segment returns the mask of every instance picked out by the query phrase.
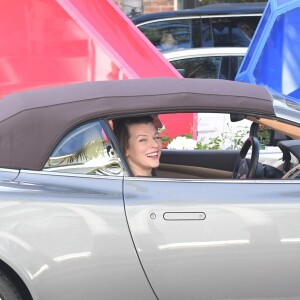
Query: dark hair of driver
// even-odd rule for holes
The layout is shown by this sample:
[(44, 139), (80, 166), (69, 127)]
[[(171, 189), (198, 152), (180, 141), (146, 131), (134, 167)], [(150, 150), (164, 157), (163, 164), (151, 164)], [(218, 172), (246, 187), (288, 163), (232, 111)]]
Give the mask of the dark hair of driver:
[[(155, 121), (153, 117), (149, 115), (145, 116), (141, 116), (133, 117), (118, 119), (113, 120), (113, 127), (114, 133), (117, 139), (122, 152), (124, 156), (128, 147), (128, 142), (130, 137), (129, 132), (128, 125), (139, 124), (146, 124), (151, 123), (155, 124)], [(152, 175), (154, 176), (156, 175), (156, 171), (152, 169)]]

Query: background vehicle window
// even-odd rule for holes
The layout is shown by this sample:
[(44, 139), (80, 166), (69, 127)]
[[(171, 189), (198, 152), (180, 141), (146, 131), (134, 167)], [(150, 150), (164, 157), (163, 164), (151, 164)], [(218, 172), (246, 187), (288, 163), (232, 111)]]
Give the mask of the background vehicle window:
[(211, 24), (213, 33), (214, 45), (216, 47), (223, 47), (227, 46), (240, 47), (248, 47), (255, 31), (259, 21), (259, 17), (246, 17), (242, 18), (238, 17), (234, 17), (232, 18), (217, 18), (211, 19)]
[(212, 35), (213, 37), (212, 30), (210, 19), (206, 18), (205, 18), (201, 20), (201, 46), (204, 47), (213, 47), (213, 42)]
[(142, 25), (138, 27), (151, 42), (161, 51), (167, 51), (175, 49), (185, 48), (189, 48), (193, 47), (192, 42), (191, 26), (192, 26), (191, 20), (170, 20), (166, 21), (153, 22), (148, 24)]
[(118, 158), (99, 121), (96, 121), (80, 126), (68, 134), (58, 145), (50, 156), (47, 163), (44, 168), (44, 171), (62, 172), (97, 175), (122, 175), (122, 169)]
[[(171, 63), (176, 69), (180, 69), (184, 77), (189, 78), (210, 78), (214, 79), (219, 78), (220, 69), (222, 57), (198, 57), (196, 58), (191, 58), (171, 61)], [(221, 78), (226, 79), (222, 75)], [(226, 74), (225, 75), (226, 78)]]
[(220, 74), (219, 80), (220, 79), (234, 80), (237, 73), (239, 69), (239, 67), (243, 59), (243, 56), (224, 56), (223, 58), (222, 56), (222, 60)]

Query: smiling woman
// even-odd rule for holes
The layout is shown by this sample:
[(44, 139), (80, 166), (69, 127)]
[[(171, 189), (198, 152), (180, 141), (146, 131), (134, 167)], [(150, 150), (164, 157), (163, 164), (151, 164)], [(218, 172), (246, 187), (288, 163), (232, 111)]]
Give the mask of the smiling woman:
[(151, 116), (142, 116), (140, 117), (136, 117), (114, 120), (114, 132), (117, 138), (123, 153), (131, 170), (135, 176), (151, 176), (155, 175), (155, 170), (159, 165), (159, 161), (161, 153), (162, 145), (158, 130), (155, 124), (155, 119)]

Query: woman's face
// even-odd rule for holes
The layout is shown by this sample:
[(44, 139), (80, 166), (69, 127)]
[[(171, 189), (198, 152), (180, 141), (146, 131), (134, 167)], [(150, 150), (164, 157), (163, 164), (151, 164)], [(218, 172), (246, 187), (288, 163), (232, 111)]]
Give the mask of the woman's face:
[(148, 123), (146, 124), (136, 124), (128, 125), (129, 138), (128, 143), (128, 148), (125, 154), (129, 165), (135, 176), (151, 176), (152, 169), (159, 166), (159, 161), (161, 153), (162, 146), (159, 134), (153, 123)]

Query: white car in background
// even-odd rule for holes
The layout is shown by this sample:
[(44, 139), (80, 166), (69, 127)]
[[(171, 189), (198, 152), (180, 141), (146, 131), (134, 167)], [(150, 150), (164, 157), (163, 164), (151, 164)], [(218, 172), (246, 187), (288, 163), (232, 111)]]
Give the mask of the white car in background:
[(196, 48), (184, 50), (175, 50), (163, 53), (164, 57), (181, 73), (183, 77), (190, 78), (204, 78), (219, 79), (234, 80), (240, 65), (247, 51), (248, 47), (218, 47), (214, 48), (210, 47), (211, 48)]
[[(190, 78), (208, 78), (217, 79), (234, 80), (235, 76), (242, 61), (247, 51), (247, 47), (220, 47), (216, 48), (196, 48), (184, 50), (177, 50), (163, 53), (164, 57), (181, 73), (183, 77)], [(249, 128), (250, 121), (246, 120), (234, 123), (230, 122), (229, 115), (225, 114), (207, 114), (203, 113), (198, 115), (198, 122), (197, 139), (205, 144), (211, 143), (215, 144), (217, 142), (216, 138), (219, 138), (223, 140), (219, 144), (222, 149), (227, 149), (228, 140), (237, 139), (237, 148), (239, 143), (238, 142), (239, 136), (248, 135), (245, 128)], [(233, 126), (229, 126), (228, 124), (237, 124)]]

